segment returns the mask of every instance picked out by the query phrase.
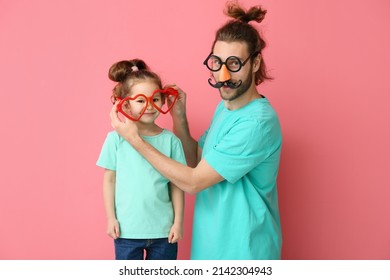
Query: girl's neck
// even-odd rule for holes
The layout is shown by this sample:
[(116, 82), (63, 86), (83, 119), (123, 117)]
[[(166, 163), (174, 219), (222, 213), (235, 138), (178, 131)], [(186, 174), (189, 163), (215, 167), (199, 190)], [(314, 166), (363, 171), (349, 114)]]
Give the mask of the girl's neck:
[(145, 136), (154, 136), (160, 134), (163, 130), (163, 129), (154, 123), (150, 124), (146, 124), (140, 123), (138, 122), (137, 124), (140, 135)]

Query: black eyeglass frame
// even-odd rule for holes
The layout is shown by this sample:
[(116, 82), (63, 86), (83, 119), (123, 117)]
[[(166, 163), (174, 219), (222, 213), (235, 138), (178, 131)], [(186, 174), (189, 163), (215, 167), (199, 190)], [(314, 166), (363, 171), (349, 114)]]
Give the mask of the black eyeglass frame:
[[(210, 71), (215, 72), (219, 71), (222, 67), (223, 64), (225, 64), (226, 68), (231, 72), (236, 72), (240, 71), (243, 66), (248, 62), (250, 58), (259, 53), (257, 50), (248, 56), (248, 58), (243, 61), (242, 61), (236, 56), (229, 56), (223, 63), (220, 57), (213, 55), (212, 51), (208, 56), (203, 63)], [(208, 65), (208, 60), (212, 57), (213, 57), (217, 58), (220, 62), (220, 67), (217, 69), (211, 69)], [(230, 58), (236, 58), (240, 65), (238, 69), (236, 70), (231, 70), (228, 65), (227, 63)]]

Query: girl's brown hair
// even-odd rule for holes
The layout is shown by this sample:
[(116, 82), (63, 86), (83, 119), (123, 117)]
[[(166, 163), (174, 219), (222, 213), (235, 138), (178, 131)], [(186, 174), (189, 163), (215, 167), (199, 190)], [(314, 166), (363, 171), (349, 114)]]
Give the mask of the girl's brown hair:
[[(265, 41), (259, 33), (249, 22), (254, 21), (260, 23), (264, 18), (267, 11), (261, 8), (261, 6), (255, 6), (246, 11), (236, 2), (227, 2), (226, 7), (225, 14), (234, 19), (227, 22), (227, 23), (217, 30), (214, 42), (213, 41), (212, 50), (214, 49), (214, 46), (217, 41), (233, 42), (238, 41), (247, 43), (248, 53), (252, 56), (251, 63), (253, 62), (253, 58), (258, 54), (262, 55), (262, 51), (266, 46)], [(255, 74), (255, 82), (257, 86), (267, 79), (273, 79), (267, 73), (265, 63), (263, 57), (261, 56), (260, 66), (258, 71)]]
[(112, 97), (114, 101), (117, 98), (123, 99), (125, 97), (130, 93), (131, 87), (139, 81), (143, 81), (149, 79), (153, 81), (162, 89), (162, 84), (161, 79), (156, 73), (152, 72), (145, 62), (139, 59), (134, 59), (130, 60), (125, 60), (114, 63), (110, 68), (108, 74), (109, 79), (118, 83), (113, 89)]

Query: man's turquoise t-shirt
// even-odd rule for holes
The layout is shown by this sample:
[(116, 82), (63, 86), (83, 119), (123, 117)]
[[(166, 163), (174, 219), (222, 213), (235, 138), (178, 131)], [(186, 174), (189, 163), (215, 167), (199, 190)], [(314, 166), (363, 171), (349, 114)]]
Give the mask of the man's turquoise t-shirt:
[[(168, 236), (171, 227), (174, 219), (174, 213), (169, 191), (168, 180), (164, 177), (145, 160), (133, 147), (114, 131), (107, 134), (107, 136), (97, 163), (98, 166), (111, 170), (116, 171), (115, 201), (115, 208), (117, 219), (120, 225), (120, 238), (137, 239), (164, 238)], [(173, 133), (164, 129), (161, 133), (155, 136), (143, 136), (144, 139), (166, 156), (185, 164), (186, 162), (181, 142)]]
[(199, 139), (199, 144), (203, 149), (202, 156), (214, 170), (218, 172), (225, 180), (197, 194), (194, 214), (191, 259), (280, 259), (282, 239), (278, 206), (278, 198), (276, 185), (282, 141), (280, 125), (277, 115), (265, 97), (253, 101), (239, 109), (231, 111), (225, 108), (223, 101), (218, 105), (210, 126), (203, 136)]

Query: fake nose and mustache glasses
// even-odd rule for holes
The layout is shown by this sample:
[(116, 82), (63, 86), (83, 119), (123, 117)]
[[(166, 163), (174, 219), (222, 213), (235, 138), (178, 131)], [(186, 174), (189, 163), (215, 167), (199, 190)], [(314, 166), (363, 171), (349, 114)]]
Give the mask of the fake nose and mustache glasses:
[[(122, 114), (129, 119), (134, 121), (138, 121), (143, 115), (150, 104), (157, 110), (161, 113), (165, 114), (169, 112), (172, 108), (178, 97), (178, 91), (172, 88), (166, 88), (164, 89), (158, 89), (151, 94), (150, 98), (143, 94), (138, 94), (132, 97), (126, 97), (122, 99), (116, 99), (120, 102), (117, 105), (117, 110)], [(136, 110), (132, 110), (132, 104), (137, 104), (137, 112), (133, 112)]]
[(242, 62), (238, 57), (234, 56), (229, 56), (224, 63), (221, 58), (210, 53), (209, 55), (203, 63), (210, 71), (215, 72), (222, 70), (219, 74), (219, 82), (213, 84), (211, 78), (208, 79), (208, 83), (215, 88), (220, 88), (225, 85), (232, 89), (235, 89), (242, 85), (242, 81), (232, 82), (230, 72), (236, 72), (240, 71), (243, 66), (249, 61), (253, 54), (246, 59)]

